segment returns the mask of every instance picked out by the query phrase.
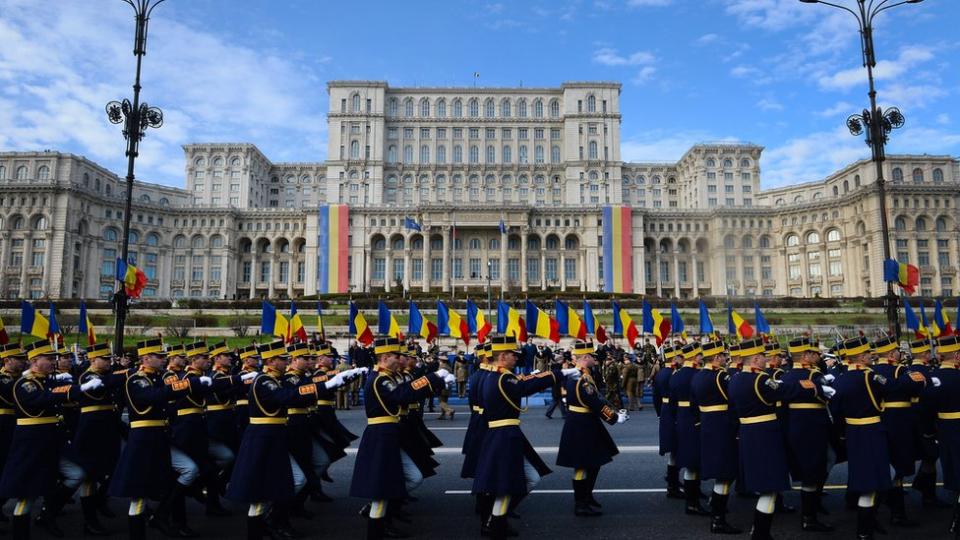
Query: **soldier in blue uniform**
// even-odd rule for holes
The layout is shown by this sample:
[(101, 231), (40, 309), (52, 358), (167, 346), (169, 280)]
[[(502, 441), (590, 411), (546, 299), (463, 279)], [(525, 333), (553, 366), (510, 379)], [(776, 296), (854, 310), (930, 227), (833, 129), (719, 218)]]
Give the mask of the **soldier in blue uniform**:
[[(527, 409), (521, 407), (522, 398), (550, 387), (561, 378), (559, 367), (530, 376), (518, 377), (513, 371), (519, 358), (520, 349), (515, 336), (494, 336), (491, 341), (491, 350), (497, 371), (484, 384), (481, 401), (488, 428), (481, 445), (480, 456), (476, 467), (473, 491), (480, 493), (488, 493), (495, 498), (489, 522), (490, 535), (497, 540), (506, 537), (508, 530), (506, 518), (512, 500), (523, 499), (542, 477), (551, 472), (521, 431), (519, 415)], [(565, 375), (576, 376), (578, 369), (570, 368)]]
[(703, 369), (694, 375), (690, 390), (691, 407), (696, 407), (700, 420), (700, 443), (701, 447), (699, 472), (703, 479), (714, 479), (714, 484), (710, 501), (711, 534), (740, 534), (742, 530), (729, 524), (726, 519), (730, 489), (738, 474), (737, 427), (736, 420), (729, 408), (729, 385), (730, 377), (725, 368), (725, 348), (722, 341), (706, 341), (700, 347), (699, 362), (704, 363)]
[[(480, 399), (480, 394), (484, 381), (494, 370), (489, 362), (488, 351), (489, 343), (476, 345), (475, 354), (478, 358), (479, 366), (469, 377), (467, 387), (468, 402), (471, 412), (461, 452), (464, 456), (461, 471), (461, 479), (473, 478), (482, 440), (487, 427)], [(493, 498), (487, 494), (474, 492), (476, 500), (475, 512), (482, 517), (482, 526), (485, 526), (485, 516), (489, 515), (492, 508)]]
[(733, 377), (729, 385), (729, 398), (734, 407), (740, 422), (739, 438), (740, 461), (743, 472), (744, 489), (761, 494), (755, 512), (751, 538), (755, 540), (769, 540), (776, 503), (776, 494), (790, 488), (787, 454), (780, 421), (777, 416), (776, 402), (796, 398), (801, 395), (813, 396), (830, 394), (834, 391), (828, 387), (822, 387), (809, 380), (802, 380), (795, 383), (777, 382), (766, 373), (767, 361), (763, 342), (757, 339), (743, 341), (739, 345), (739, 357), (743, 362), (742, 372)]
[(886, 493), (886, 500), (891, 510), (893, 525), (903, 527), (917, 526), (917, 522), (908, 518), (905, 509), (905, 495), (903, 487), (904, 478), (914, 475), (916, 462), (919, 458), (916, 441), (912, 435), (915, 431), (914, 421), (913, 404), (919, 401), (919, 396), (926, 386), (926, 378), (920, 373), (908, 370), (901, 362), (901, 353), (898, 342), (894, 338), (884, 337), (872, 343), (872, 352), (876, 357), (876, 364), (873, 368), (875, 372), (891, 383), (880, 416), (886, 435), (890, 460), (893, 471), (892, 488)]
[(940, 367), (932, 373), (931, 381), (934, 386), (932, 397), (937, 416), (937, 428), (939, 437), (941, 462), (944, 474), (944, 487), (956, 497), (952, 521), (949, 529), (956, 539), (960, 539), (960, 369), (960, 337), (953, 335), (939, 338), (938, 351), (940, 355)]
[[(306, 486), (296, 494), (289, 507), (290, 515), (311, 519), (314, 515), (303, 507), (311, 490), (316, 489), (320, 481), (313, 468), (313, 434), (310, 416), (315, 406), (313, 403), (306, 403), (301, 406), (287, 408), (287, 423), (286, 427), (287, 443), (290, 454), (296, 461), (306, 478)], [(290, 359), (286, 371), (281, 379), (284, 386), (297, 387), (307, 381), (313, 382), (309, 376), (313, 367), (312, 358), (309, 354), (309, 345), (302, 342), (287, 344), (286, 352)]]
[(249, 423), (244, 432), (225, 498), (249, 505), (247, 517), (248, 539), (259, 539), (267, 532), (266, 513), (270, 512), (271, 537), (291, 538), (296, 534), (290, 527), (288, 516), (289, 504), (306, 483), (306, 477), (289, 450), (287, 433), (288, 409), (307, 406), (316, 399), (316, 384), (306, 380), (298, 384), (284, 384), (283, 379), (289, 361), (283, 341), (263, 345), (257, 350), (264, 363), (264, 372), (255, 375), (249, 387), (248, 401)]
[(888, 379), (871, 370), (870, 345), (864, 337), (857, 337), (843, 342), (839, 352), (847, 363), (847, 372), (835, 381), (836, 394), (833, 398), (834, 421), (843, 426), (848, 458), (848, 489), (852, 492), (859, 494), (857, 528), (858, 539), (872, 539), (876, 526), (875, 503), (877, 493), (889, 490), (892, 486), (890, 475), (890, 462), (885, 431), (881, 423), (880, 413), (883, 409), (883, 402), (893, 385)]
[(384, 538), (387, 527), (387, 502), (405, 499), (422, 481), (422, 477), (412, 461), (401, 448), (400, 411), (410, 403), (439, 392), (447, 379), (456, 380), (444, 369), (403, 383), (397, 383), (393, 376), (403, 365), (400, 355), (401, 343), (394, 337), (380, 337), (375, 340), (374, 353), (377, 358), (377, 373), (368, 377), (364, 389), (367, 426), (361, 438), (354, 469), (350, 492), (350, 496), (372, 500), (368, 513), (367, 538), (373, 540)]
[[(242, 438), (243, 432), (249, 423), (249, 388), (252, 383), (253, 379), (249, 378), (244, 380), (244, 387), (238, 390), (235, 402), (235, 415), (238, 434), (238, 440)], [(242, 375), (249, 373), (259, 374), (261, 361), (258, 349), (256, 344), (252, 344), (239, 350), (239, 356), (241, 364), (240, 373)]]
[(137, 343), (137, 354), (141, 361), (140, 369), (127, 378), (124, 387), (130, 430), (111, 482), (109, 492), (111, 496), (131, 499), (128, 515), (129, 537), (134, 540), (143, 539), (145, 535), (144, 504), (147, 498), (162, 500), (151, 518), (151, 524), (159, 527), (169, 536), (176, 536), (180, 532), (169, 524), (170, 508), (184, 493), (186, 485), (178, 481), (170, 482), (172, 452), (168, 431), (168, 401), (188, 394), (194, 388), (199, 389), (201, 385), (208, 386), (211, 380), (194, 377), (163, 379), (161, 370), (165, 361), (161, 339), (152, 339)]
[[(911, 486), (922, 494), (922, 506), (936, 508), (951, 506), (937, 497), (937, 469), (936, 465), (939, 455), (936, 430), (937, 422), (936, 410), (932, 402), (933, 398), (933, 387), (929, 384), (919, 397), (919, 402), (912, 407), (917, 434), (920, 456), (920, 467)], [(916, 341), (910, 343), (910, 351), (912, 356), (909, 371), (922, 374), (928, 380), (933, 369), (932, 364), (932, 341), (925, 339)]]
[[(13, 392), (14, 385), (20, 377), (26, 366), (26, 355), (17, 342), (0, 345), (0, 361), (2, 361), (2, 368), (0, 368), (0, 471), (1, 471), (8, 455), (16, 423), (16, 407)], [(7, 522), (6, 516), (0, 510), (0, 521)], [(6, 501), (0, 499), (0, 506)]]
[[(12, 524), (12, 538), (25, 540), (30, 534), (30, 510), (33, 500), (42, 495), (45, 505), (43, 526), (52, 536), (63, 537), (54, 520), (56, 514), (82, 479), (64, 467), (72, 465), (61, 459), (61, 449), (59, 404), (74, 399), (83, 391), (95, 389), (103, 383), (98, 379), (81, 387), (71, 383), (72, 377), (54, 377), (56, 354), (47, 340), (39, 340), (25, 347), (30, 367), (12, 386), (11, 392), (16, 412), (16, 421), (7, 458), (0, 480), (0, 499), (16, 499)], [(76, 481), (74, 485), (67, 487), (57, 485), (58, 472), (67, 476), (66, 481)]]
[(208, 463), (203, 476), (205, 490), (206, 516), (225, 516), (231, 514), (220, 504), (220, 497), (225, 490), (239, 445), (235, 401), (238, 395), (247, 390), (245, 380), (251, 381), (256, 376), (252, 374), (233, 375), (233, 360), (226, 343), (221, 342), (211, 345), (208, 356), (213, 365), (210, 375), (213, 380), (210, 391), (205, 397), (204, 415), (206, 423)]
[(691, 402), (691, 387), (694, 376), (700, 371), (701, 349), (699, 343), (693, 342), (682, 346), (680, 353), (684, 361), (669, 379), (669, 395), (670, 405), (676, 409), (676, 442), (675, 463), (677, 467), (683, 469), (683, 488), (685, 496), (685, 513), (689, 515), (709, 516), (710, 512), (700, 504), (700, 441), (699, 412)]
[[(786, 436), (791, 478), (801, 484), (801, 527), (803, 531), (828, 532), (835, 530), (832, 526), (818, 520), (821, 490), (828, 473), (828, 452), (830, 441), (831, 423), (825, 395), (800, 394), (784, 402)], [(819, 369), (819, 348), (810, 338), (805, 336), (789, 341), (788, 350), (792, 360), (792, 367), (777, 378), (787, 384), (796, 385), (803, 381), (811, 381), (818, 386), (828, 385), (835, 379), (833, 375), (824, 375)]]
[(680, 488), (679, 469), (676, 463), (675, 453), (677, 449), (676, 416), (676, 405), (669, 399), (669, 382), (675, 371), (679, 368), (680, 356), (680, 351), (671, 346), (665, 344), (662, 348), (663, 365), (656, 374), (652, 385), (654, 406), (659, 420), (659, 452), (661, 456), (668, 456), (667, 470), (665, 479), (667, 483), (667, 498), (685, 499), (684, 491)]
[(572, 351), (576, 366), (581, 371), (578, 378), (568, 377), (565, 381), (568, 413), (562, 430), (557, 461), (557, 466), (573, 468), (574, 512), (576, 516), (602, 516), (601, 506), (592, 495), (601, 467), (609, 462), (620, 452), (603, 423), (612, 425), (626, 421), (627, 415), (625, 411), (617, 411), (601, 396), (590, 372), (597, 364), (595, 347), (592, 342), (578, 340), (573, 344)]

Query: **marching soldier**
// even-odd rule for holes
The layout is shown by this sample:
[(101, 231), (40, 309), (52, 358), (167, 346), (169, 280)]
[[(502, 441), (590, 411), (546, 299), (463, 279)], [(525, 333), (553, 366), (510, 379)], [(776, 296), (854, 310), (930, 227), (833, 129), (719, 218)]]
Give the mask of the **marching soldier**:
[(249, 424), (245, 430), (226, 494), (228, 499), (250, 505), (247, 516), (248, 539), (261, 539), (266, 532), (265, 514), (270, 511), (272, 524), (271, 537), (289, 538), (295, 536), (288, 519), (288, 503), (307, 484), (304, 472), (290, 453), (287, 434), (288, 408), (306, 407), (317, 399), (316, 385), (308, 380), (297, 385), (282, 382), (288, 363), (283, 341), (263, 345), (257, 350), (264, 363), (264, 373), (255, 374), (248, 393)]
[(755, 512), (751, 538), (755, 540), (769, 540), (777, 493), (790, 488), (786, 448), (781, 426), (777, 416), (776, 402), (802, 395), (814, 396), (833, 393), (833, 388), (817, 386), (813, 381), (803, 380), (795, 384), (779, 382), (771, 378), (766, 371), (768, 359), (761, 339), (745, 340), (739, 344), (738, 357), (743, 363), (742, 372), (731, 378), (729, 386), (729, 398), (735, 409), (740, 422), (739, 437), (740, 462), (746, 491), (760, 493)]
[(622, 404), (621, 393), (620, 367), (617, 362), (613, 357), (608, 357), (602, 369), (603, 380), (606, 391), (605, 396), (605, 400), (620, 409)]
[(401, 369), (400, 342), (394, 337), (380, 337), (375, 340), (374, 349), (377, 359), (377, 374), (369, 376), (364, 390), (367, 426), (361, 438), (354, 469), (350, 492), (351, 496), (372, 500), (368, 514), (367, 538), (374, 540), (384, 538), (387, 525), (386, 519), (388, 502), (405, 499), (422, 481), (422, 476), (414, 463), (402, 448), (399, 423), (401, 410), (410, 403), (424, 398), (440, 390), (446, 379), (455, 380), (450, 374), (441, 370), (407, 382), (397, 383), (392, 375)]
[[(828, 532), (835, 530), (832, 526), (819, 521), (820, 493), (828, 473), (827, 457), (830, 442), (831, 422), (827, 406), (827, 399), (821, 395), (800, 394), (786, 401), (785, 415), (786, 419), (785, 426), (791, 478), (801, 484), (801, 527), (803, 531)], [(823, 375), (817, 366), (819, 362), (819, 348), (807, 337), (801, 337), (788, 342), (788, 351), (792, 358), (793, 366), (777, 378), (790, 385), (798, 385), (802, 381), (810, 381), (817, 385), (829, 385), (834, 379), (834, 375)]]
[[(940, 367), (933, 373), (932, 382), (935, 388), (932, 396), (937, 415), (937, 426), (941, 447), (941, 460), (944, 467), (944, 481), (945, 489), (952, 491), (955, 496), (960, 496), (960, 370), (960, 337), (953, 335), (939, 338), (938, 351), (940, 355)], [(954, 513), (950, 527), (955, 539), (960, 538), (960, 497), (955, 502)]]
[(455, 369), (455, 373), (457, 385), (457, 396), (462, 399), (466, 396), (467, 388), (467, 382), (470, 376), (470, 366), (459, 351), (454, 351), (455, 353), (453, 357), (456, 364)]
[[(288, 450), (306, 476), (306, 487), (297, 493), (289, 508), (291, 515), (311, 519), (314, 515), (302, 506), (312, 490), (316, 490), (320, 482), (313, 466), (313, 431), (310, 416), (315, 405), (311, 403), (298, 407), (288, 407), (286, 431)], [(290, 359), (286, 371), (281, 380), (283, 385), (295, 388), (311, 380), (307, 377), (314, 367), (307, 343), (291, 343), (286, 348), (286, 352)]]
[[(9, 452), (16, 424), (17, 413), (13, 390), (15, 383), (21, 376), (26, 366), (26, 355), (17, 342), (0, 345), (0, 360), (2, 360), (2, 368), (0, 368), (0, 472), (5, 463)], [(0, 520), (7, 522), (6, 518), (0, 510)]]
[[(220, 497), (225, 489), (239, 445), (235, 400), (246, 388), (242, 374), (233, 376), (233, 360), (225, 342), (220, 342), (211, 346), (208, 356), (213, 363), (211, 374), (213, 381), (210, 392), (205, 399), (205, 414), (207, 437), (207, 457), (211, 461), (208, 465), (204, 480), (206, 488), (206, 516), (225, 516), (230, 514), (220, 503)], [(256, 375), (246, 375), (247, 380), (252, 380)]]
[[(481, 401), (488, 427), (483, 439), (476, 469), (473, 490), (479, 493), (488, 493), (495, 498), (489, 522), (489, 531), (494, 539), (504, 539), (508, 533), (507, 514), (513, 499), (517, 503), (540, 481), (541, 477), (551, 472), (526, 439), (520, 429), (519, 414), (527, 409), (520, 406), (522, 398), (547, 388), (560, 380), (559, 367), (529, 377), (519, 378), (513, 372), (520, 355), (520, 349), (515, 336), (495, 336), (490, 343), (497, 371), (484, 386)], [(578, 368), (571, 368), (564, 374), (572, 376), (579, 372)]]
[(700, 428), (699, 413), (691, 402), (691, 387), (694, 376), (699, 372), (701, 356), (701, 346), (694, 342), (683, 346), (681, 352), (684, 362), (669, 379), (669, 403), (676, 408), (676, 446), (675, 461), (676, 467), (684, 469), (684, 479), (683, 488), (686, 500), (685, 513), (689, 515), (707, 516), (711, 514), (700, 505), (700, 482), (699, 475), (700, 459)]
[[(926, 388), (919, 397), (919, 402), (913, 407), (915, 424), (918, 431), (918, 437), (920, 453), (920, 467), (912, 483), (913, 488), (921, 492), (923, 506), (935, 508), (949, 507), (949, 505), (937, 497), (937, 469), (936, 464), (939, 454), (936, 429), (937, 421), (936, 411), (932, 402), (933, 398), (933, 386), (928, 384)], [(928, 383), (933, 369), (931, 365), (932, 357), (932, 342), (926, 339), (910, 342), (912, 360), (908, 370), (922, 374)]]
[(625, 356), (623, 362), (621, 369), (621, 377), (628, 400), (627, 408), (628, 412), (643, 408), (639, 404), (639, 398), (642, 397), (642, 385), (639, 379), (640, 370), (638, 365)]
[(662, 349), (664, 365), (657, 373), (653, 382), (653, 402), (659, 421), (659, 452), (661, 456), (668, 455), (668, 461), (667, 470), (665, 479), (667, 483), (667, 497), (682, 499), (686, 496), (680, 487), (679, 472), (675, 455), (677, 448), (676, 419), (676, 405), (669, 399), (669, 386), (671, 377), (679, 366), (680, 354), (678, 350), (671, 346), (665, 344)]
[(592, 495), (601, 468), (620, 452), (602, 422), (610, 424), (623, 423), (627, 418), (626, 412), (617, 412), (601, 397), (591, 374), (591, 370), (596, 364), (596, 353), (592, 343), (578, 340), (574, 343), (572, 352), (581, 375), (577, 378), (568, 377), (565, 382), (568, 399), (568, 413), (561, 436), (557, 461), (557, 466), (573, 468), (574, 512), (576, 516), (602, 516), (601, 506)]
[[(738, 474), (737, 427), (736, 420), (729, 408), (729, 375), (725, 369), (724, 344), (720, 341), (708, 341), (701, 344), (699, 356), (704, 368), (695, 374), (690, 385), (691, 407), (696, 407), (700, 420), (700, 474), (703, 479), (714, 479), (714, 484), (710, 500), (711, 534), (740, 534), (742, 530), (729, 524), (726, 518), (730, 489)], [(688, 506), (692, 502), (698, 506), (699, 486), (690, 499), (688, 495)]]
[(241, 364), (240, 373), (241, 376), (253, 373), (252, 377), (244, 378), (244, 386), (237, 390), (235, 405), (235, 415), (238, 434), (238, 442), (241, 438), (245, 429), (249, 424), (249, 388), (253, 381), (255, 375), (259, 373), (260, 367), (260, 361), (259, 352), (256, 344), (252, 344), (239, 350), (239, 356)]
[[(439, 405), (441, 413), (437, 420), (449, 419), (453, 421), (456, 410), (449, 405), (450, 392), (449, 388), (443, 388), (438, 397)], [(453, 369), (446, 360), (441, 359), (438, 363), (439, 368), (449, 371)], [(464, 362), (458, 362), (457, 367), (463, 371), (459, 366), (464, 365)], [(462, 384), (458, 381), (457, 383), (458, 387)], [(463, 385), (465, 388), (465, 379)]]
[[(487, 351), (490, 343), (485, 344), (478, 344), (474, 350), (479, 362), (479, 367), (470, 377), (468, 384), (468, 402), (471, 412), (461, 452), (464, 456), (460, 477), (466, 479), (473, 478), (481, 444), (487, 428), (486, 422), (480, 402), (480, 397), (483, 385), (488, 376), (494, 372), (488, 361)], [(492, 510), (493, 499), (487, 494), (473, 492), (476, 499), (475, 512), (483, 518)]]
[[(358, 438), (339, 422), (336, 415), (333, 397), (354, 380), (366, 372), (368, 368), (353, 368), (342, 371), (333, 371), (332, 354), (329, 344), (320, 343), (314, 351), (317, 358), (317, 367), (311, 381), (318, 384), (316, 410), (311, 419), (313, 430), (312, 450), (313, 466), (316, 475), (320, 480), (332, 481), (327, 472), (331, 464), (346, 456), (345, 450), (353, 440)], [(322, 487), (319, 483), (311, 494), (312, 500), (322, 502), (333, 501), (330, 497), (323, 493)], [(323, 384), (338, 376), (344, 381), (334, 388), (328, 388)]]

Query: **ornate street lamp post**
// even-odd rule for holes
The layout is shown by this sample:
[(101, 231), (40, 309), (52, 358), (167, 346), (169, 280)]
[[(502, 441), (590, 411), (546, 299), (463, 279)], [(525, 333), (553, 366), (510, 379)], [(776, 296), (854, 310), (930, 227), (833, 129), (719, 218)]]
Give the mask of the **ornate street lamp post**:
[[(860, 32), (863, 63), (867, 70), (869, 87), (870, 109), (864, 109), (861, 113), (852, 115), (847, 119), (846, 124), (852, 135), (859, 136), (866, 133), (866, 144), (871, 148), (872, 158), (876, 168), (876, 181), (878, 189), (884, 260), (891, 259), (890, 238), (886, 205), (885, 180), (883, 174), (883, 162), (885, 158), (885, 145), (892, 130), (901, 128), (906, 120), (897, 107), (889, 107), (883, 111), (877, 104), (873, 72), (876, 65), (876, 60), (873, 39), (873, 22), (876, 16), (882, 12), (904, 4), (917, 4), (924, 0), (856, 0), (856, 11), (848, 7), (822, 0), (799, 0), (803, 3), (822, 4), (848, 12), (856, 18)], [(887, 282), (886, 307), (889, 330), (899, 341), (900, 333), (898, 302), (892, 283)]]
[[(128, 261), (129, 233), (135, 162), (138, 152), (139, 143), (148, 127), (159, 128), (163, 123), (163, 114), (161, 110), (140, 102), (140, 83), (142, 58), (146, 53), (146, 43), (149, 18), (152, 12), (163, 0), (122, 0), (134, 8), (136, 22), (135, 41), (133, 53), (136, 57), (136, 72), (133, 87), (133, 102), (126, 100), (109, 102), (106, 106), (108, 120), (114, 124), (123, 124), (123, 135), (127, 142), (125, 154), (128, 159), (126, 182), (126, 194), (123, 224), (123, 235), (121, 256), (123, 261)], [(123, 349), (124, 327), (128, 306), (128, 298), (122, 282), (114, 297), (116, 317), (114, 352), (119, 355)]]

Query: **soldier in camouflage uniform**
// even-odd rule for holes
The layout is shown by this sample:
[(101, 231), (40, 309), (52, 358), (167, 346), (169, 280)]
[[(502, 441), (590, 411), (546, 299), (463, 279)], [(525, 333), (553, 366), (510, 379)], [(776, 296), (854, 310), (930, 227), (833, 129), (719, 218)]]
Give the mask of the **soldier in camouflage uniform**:
[(607, 360), (602, 372), (606, 389), (605, 400), (610, 403), (617, 409), (622, 408), (620, 372), (617, 362), (612, 358)]

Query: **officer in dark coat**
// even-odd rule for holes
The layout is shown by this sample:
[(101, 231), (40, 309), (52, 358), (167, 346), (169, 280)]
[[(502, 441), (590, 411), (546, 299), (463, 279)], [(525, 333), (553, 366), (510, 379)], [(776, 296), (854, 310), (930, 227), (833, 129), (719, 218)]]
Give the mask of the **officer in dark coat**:
[(290, 501), (306, 484), (306, 477), (289, 450), (287, 433), (288, 409), (307, 406), (316, 399), (316, 385), (308, 380), (295, 384), (284, 384), (283, 379), (289, 360), (283, 341), (262, 345), (258, 352), (264, 363), (264, 372), (255, 376), (248, 393), (249, 424), (245, 430), (225, 498), (250, 505), (247, 516), (248, 538), (259, 539), (267, 532), (266, 511), (270, 511), (271, 536), (288, 537), (295, 534), (290, 527), (288, 516)]
[(443, 369), (407, 382), (397, 383), (394, 374), (403, 366), (400, 354), (401, 344), (395, 337), (380, 337), (375, 340), (374, 349), (377, 359), (377, 372), (368, 377), (364, 389), (367, 426), (361, 438), (354, 469), (350, 492), (350, 496), (373, 500), (369, 506), (367, 539), (383, 539), (387, 527), (386, 518), (388, 501), (405, 499), (422, 481), (422, 477), (410, 458), (401, 448), (400, 411), (409, 404), (439, 392), (446, 380), (455, 381), (454, 377)]
[[(937, 418), (935, 407), (933, 403), (933, 386), (928, 384), (919, 397), (919, 402), (912, 407), (920, 457), (920, 467), (911, 486), (922, 493), (922, 506), (935, 508), (950, 507), (937, 497), (937, 469), (936, 465), (939, 455), (936, 430)], [(932, 341), (925, 339), (909, 343), (912, 359), (908, 370), (921, 374), (929, 381), (933, 368), (932, 364)]]
[(699, 343), (693, 342), (683, 346), (680, 352), (683, 358), (683, 363), (669, 379), (669, 395), (670, 405), (676, 408), (676, 431), (677, 441), (675, 457), (676, 467), (684, 469), (685, 513), (689, 515), (711, 515), (700, 503), (700, 479), (699, 475), (700, 459), (700, 423), (699, 412), (691, 402), (691, 387), (693, 379), (700, 369), (701, 349)]
[(573, 468), (574, 512), (576, 516), (601, 516), (600, 505), (593, 496), (593, 490), (601, 467), (610, 462), (619, 451), (603, 422), (611, 425), (624, 422), (627, 418), (626, 412), (618, 412), (601, 396), (591, 375), (591, 370), (597, 363), (594, 343), (578, 340), (573, 345), (572, 353), (580, 373), (580, 378), (567, 377), (565, 381), (568, 412), (561, 435), (557, 460), (557, 466)]
[(34, 499), (44, 496), (44, 527), (54, 536), (63, 536), (53, 519), (77, 485), (67, 490), (57, 485), (61, 450), (59, 404), (76, 399), (83, 390), (91, 390), (103, 384), (99, 379), (82, 387), (71, 383), (71, 377), (54, 377), (56, 354), (47, 340), (40, 340), (25, 346), (26, 353), (31, 367), (13, 384), (12, 395), (16, 412), (16, 421), (6, 462), (0, 477), (0, 499), (16, 499), (12, 524), (12, 536), (16, 539), (29, 539), (30, 523), (30, 509)]
[[(934, 386), (933, 401), (937, 415), (937, 424), (940, 446), (941, 463), (944, 473), (944, 487), (956, 496), (960, 496), (960, 371), (960, 337), (953, 335), (939, 338), (938, 351), (940, 355), (940, 367), (933, 372), (931, 379)], [(955, 502), (954, 512), (949, 531), (954, 534), (954, 538), (960, 538), (960, 497)]]
[(829, 394), (834, 391), (828, 387), (819, 387), (813, 381), (805, 380), (794, 383), (783, 383), (772, 379), (766, 371), (767, 359), (763, 342), (757, 338), (740, 342), (737, 355), (743, 363), (742, 371), (732, 378), (729, 385), (729, 397), (740, 421), (739, 438), (740, 463), (743, 473), (744, 486), (747, 491), (761, 493), (755, 512), (752, 539), (769, 540), (777, 493), (790, 488), (789, 474), (785, 441), (777, 414), (776, 402), (796, 398), (800, 395), (815, 396)]
[(480, 405), (480, 389), (486, 376), (493, 372), (491, 365), (488, 361), (487, 349), (489, 344), (478, 344), (475, 349), (475, 354), (479, 362), (479, 367), (470, 375), (467, 385), (467, 397), (471, 413), (465, 435), (461, 453), (465, 456), (461, 470), (461, 478), (473, 478), (479, 447), (486, 429), (486, 423), (483, 416), (483, 411)]
[[(827, 406), (827, 399), (821, 395), (800, 394), (785, 402), (787, 448), (792, 480), (801, 483), (801, 526), (804, 531), (829, 532), (835, 528), (817, 519), (820, 506), (820, 493), (828, 473), (828, 451), (830, 442), (831, 422)], [(792, 359), (792, 366), (779, 377), (786, 384), (795, 385), (805, 380), (821, 386), (830, 384), (836, 378), (832, 375), (824, 375), (819, 369), (819, 347), (808, 337), (804, 336), (790, 341), (787, 347)]]
[[(313, 423), (311, 417), (315, 408), (315, 403), (307, 403), (299, 407), (288, 407), (286, 431), (289, 451), (306, 477), (306, 486), (296, 494), (289, 507), (292, 515), (308, 518), (312, 518), (313, 514), (304, 508), (304, 503), (312, 490), (319, 489), (320, 479), (313, 466)], [(290, 361), (282, 380), (285, 386), (299, 387), (307, 381), (313, 382), (311, 374), (315, 366), (307, 343), (300, 342), (288, 344), (287, 351)]]
[(111, 481), (109, 492), (111, 496), (131, 499), (128, 517), (130, 538), (137, 540), (145, 537), (144, 504), (147, 498), (162, 500), (151, 518), (153, 523), (170, 536), (178, 535), (180, 531), (169, 524), (171, 506), (183, 496), (186, 486), (178, 481), (171, 482), (171, 449), (168, 431), (168, 402), (190, 393), (191, 389), (210, 385), (209, 378), (188, 377), (164, 380), (161, 371), (165, 361), (161, 339), (151, 339), (136, 344), (141, 363), (140, 369), (127, 378), (124, 388), (130, 428), (127, 439)]
[(0, 345), (0, 361), (2, 361), (2, 368), (0, 368), (0, 472), (6, 460), (16, 424), (16, 406), (13, 394), (14, 385), (21, 375), (26, 366), (26, 355), (17, 342)]
[(870, 345), (864, 337), (857, 337), (843, 342), (840, 352), (847, 364), (847, 372), (834, 383), (836, 394), (833, 398), (834, 421), (842, 424), (846, 442), (848, 462), (848, 490), (859, 494), (857, 532), (859, 538), (872, 538), (875, 527), (876, 493), (889, 490), (892, 486), (890, 475), (890, 462), (885, 431), (881, 422), (880, 414), (883, 409), (883, 402), (892, 386), (891, 381), (871, 370)]
[(206, 490), (206, 516), (226, 516), (231, 514), (220, 504), (220, 497), (230, 476), (239, 445), (235, 400), (240, 394), (248, 389), (244, 380), (252, 381), (255, 375), (251, 374), (233, 375), (233, 359), (225, 341), (210, 345), (208, 356), (213, 365), (210, 373), (213, 381), (210, 391), (205, 397), (205, 416), (207, 435), (207, 456), (208, 460), (203, 479)]
[[(313, 434), (312, 445), (313, 468), (317, 477), (325, 481), (332, 481), (327, 473), (330, 465), (346, 456), (345, 450), (357, 437), (341, 424), (336, 415), (336, 393), (345, 385), (366, 372), (366, 368), (353, 368), (342, 371), (343, 386), (328, 388), (318, 384), (318, 396), (315, 413), (310, 416)], [(313, 383), (326, 383), (338, 375), (333, 365), (332, 349), (328, 343), (320, 343), (310, 351), (318, 361), (312, 378)], [(325, 502), (333, 500), (323, 492), (319, 483), (311, 493), (312, 500)]]
[[(243, 432), (249, 423), (249, 388), (253, 381), (252, 377), (244, 380), (244, 387), (238, 390), (235, 403), (235, 415), (238, 434), (238, 441), (242, 436)], [(258, 374), (260, 371), (261, 361), (256, 343), (243, 348), (239, 352), (239, 356), (241, 364), (240, 375), (251, 373)]]
[(659, 419), (659, 454), (668, 456), (667, 470), (665, 479), (667, 483), (667, 497), (684, 499), (684, 491), (680, 488), (679, 469), (676, 463), (675, 453), (677, 448), (676, 419), (676, 405), (672, 403), (669, 397), (669, 380), (679, 367), (681, 358), (679, 350), (671, 346), (665, 344), (662, 349), (664, 364), (656, 374), (652, 386), (654, 407)]
[[(495, 498), (489, 523), (492, 538), (504, 538), (508, 531), (506, 516), (511, 506), (511, 499), (521, 499), (538, 483), (542, 476), (551, 472), (521, 431), (519, 414), (527, 409), (521, 407), (522, 398), (548, 388), (561, 379), (559, 365), (552, 370), (521, 378), (513, 373), (520, 351), (516, 338), (512, 336), (495, 336), (491, 341), (492, 345), (493, 363), (498, 370), (484, 385), (481, 400), (488, 427), (483, 439), (474, 479), (473, 492), (490, 494)], [(566, 370), (568, 376), (575, 376), (580, 372), (576, 367)]]
[[(740, 534), (742, 530), (731, 525), (726, 521), (726, 517), (730, 488), (738, 474), (737, 427), (736, 420), (729, 408), (729, 385), (730, 377), (725, 368), (725, 347), (722, 341), (706, 341), (700, 347), (700, 362), (705, 365), (693, 378), (690, 391), (692, 407), (696, 407), (700, 417), (700, 474), (702, 479), (714, 479), (714, 484), (710, 501), (711, 523), (711, 532), (715, 534)], [(694, 497), (700, 496), (698, 487)]]
[(904, 478), (915, 474), (915, 463), (919, 458), (918, 448), (913, 434), (915, 433), (913, 406), (926, 386), (926, 378), (920, 373), (908, 370), (901, 362), (901, 353), (898, 342), (894, 338), (884, 337), (872, 343), (872, 351), (877, 359), (873, 368), (876, 373), (889, 381), (890, 385), (881, 414), (881, 422), (886, 433), (890, 461), (893, 469), (893, 487), (886, 493), (886, 500), (892, 512), (892, 525), (904, 527), (917, 526), (917, 522), (908, 518), (905, 509), (905, 495), (903, 487)]

